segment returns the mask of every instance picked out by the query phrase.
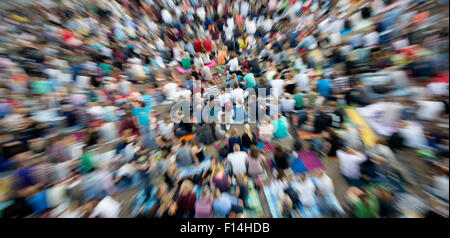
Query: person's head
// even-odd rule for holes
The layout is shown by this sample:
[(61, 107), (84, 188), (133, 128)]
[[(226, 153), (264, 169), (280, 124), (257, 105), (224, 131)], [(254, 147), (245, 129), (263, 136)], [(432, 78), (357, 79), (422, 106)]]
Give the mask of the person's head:
[(252, 134), (250, 125), (247, 123), (245, 124), (244, 125), (244, 132), (247, 134)]
[(301, 181), (305, 181), (306, 177), (307, 179), (306, 174), (302, 173), (304, 174), (301, 174), (299, 178), (300, 178)]
[(349, 146), (346, 146), (343, 148), (345, 152), (351, 154), (355, 154), (356, 152), (354, 149)]
[(157, 191), (157, 197), (162, 198), (166, 193), (167, 195), (168, 189), (168, 187), (166, 183), (164, 182), (160, 182), (162, 183), (159, 183)]
[(388, 145), (388, 143), (386, 139), (382, 138), (378, 138), (377, 140), (377, 144), (386, 145)]
[(184, 180), (182, 184), (181, 185), (180, 190), (180, 194), (182, 195), (186, 195), (192, 192), (193, 188), (193, 183), (189, 180)]
[(201, 197), (201, 199), (209, 199), (210, 197), (210, 192), (208, 188), (206, 187), (205, 186), (202, 190)]
[(276, 143), (274, 148), (276, 153), (280, 153), (284, 152), (284, 149), (281, 145), (281, 144)]
[(183, 146), (183, 147), (188, 145), (189, 144), (188, 141), (183, 139), (181, 142), (181, 146)]
[(238, 137), (238, 132), (237, 128), (233, 128), (230, 133), (230, 136), (234, 138)]
[(260, 154), (260, 152), (256, 146), (255, 145), (251, 145), (250, 148), (249, 154), (251, 158), (256, 159), (258, 159)]
[(236, 181), (240, 184), (245, 184), (243, 185), (247, 184), (248, 180), (247, 176), (245, 174), (241, 173), (239, 173), (236, 177)]
[(234, 143), (233, 150), (235, 152), (239, 152), (240, 150), (240, 145), (236, 143), (235, 145)]

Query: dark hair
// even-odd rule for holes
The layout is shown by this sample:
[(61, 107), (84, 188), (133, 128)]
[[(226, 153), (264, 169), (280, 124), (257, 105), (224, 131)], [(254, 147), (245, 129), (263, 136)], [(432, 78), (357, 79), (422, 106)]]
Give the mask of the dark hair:
[(210, 127), (212, 131), (212, 133), (214, 140), (217, 140), (216, 132), (215, 130), (216, 124), (214, 120), (213, 120), (211, 124), (210, 123)]
[(257, 159), (260, 154), (260, 152), (255, 145), (251, 145), (250, 148), (249, 154), (252, 159)]
[(145, 108), (146, 107), (146, 103), (145, 102), (141, 102), (141, 107)]
[(346, 19), (348, 20), (345, 20), (344, 25), (344, 29), (348, 30), (351, 29), (352, 29), (352, 23), (350, 19)]
[(294, 144), (294, 147), (296, 151), (301, 151), (303, 147), (301, 142), (300, 141), (296, 141)]
[(285, 151), (283, 147), (279, 144), (276, 144), (275, 146), (274, 157), (277, 158), (277, 157), (279, 158), (283, 158), (288, 157), (288, 156)]
[(371, 17), (372, 13), (372, 9), (369, 7), (364, 7), (363, 9), (362, 7), (361, 14), (363, 19), (366, 19)]

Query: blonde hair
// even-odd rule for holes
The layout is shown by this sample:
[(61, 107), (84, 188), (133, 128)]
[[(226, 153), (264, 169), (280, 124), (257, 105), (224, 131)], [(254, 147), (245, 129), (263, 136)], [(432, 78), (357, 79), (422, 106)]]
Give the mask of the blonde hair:
[(214, 198), (220, 198), (221, 197), (221, 193), (219, 189), (217, 187), (214, 193)]
[(193, 183), (189, 180), (184, 180), (180, 188), (180, 194), (182, 195), (186, 195), (192, 191), (193, 187)]
[(236, 176), (236, 180), (238, 183), (245, 184), (247, 183), (247, 176), (245, 174), (241, 173), (240, 173)]
[(238, 132), (237, 128), (233, 128), (230, 133), (231, 137), (238, 137)]
[(253, 139), (253, 135), (251, 131), (250, 125), (247, 123), (245, 124), (244, 125), (244, 129), (245, 133), (249, 136), (250, 139)]

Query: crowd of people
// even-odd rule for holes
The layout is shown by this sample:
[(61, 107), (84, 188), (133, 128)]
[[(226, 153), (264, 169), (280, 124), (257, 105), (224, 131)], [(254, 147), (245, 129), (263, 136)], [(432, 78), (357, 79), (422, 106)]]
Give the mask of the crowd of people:
[[(0, 4), (0, 217), (48, 217), (69, 218), (152, 217), (206, 218), (219, 217), (309, 217), (304, 211), (319, 211), (317, 217), (448, 217), (448, 139), (448, 31), (448, 1), (374, 0), (230, 0), (39, 0)], [(294, 168), (310, 151), (321, 166), (298, 171)], [(137, 190), (137, 196), (129, 195), (132, 206), (126, 207), (117, 197)], [(329, 172), (336, 163), (339, 173)]]

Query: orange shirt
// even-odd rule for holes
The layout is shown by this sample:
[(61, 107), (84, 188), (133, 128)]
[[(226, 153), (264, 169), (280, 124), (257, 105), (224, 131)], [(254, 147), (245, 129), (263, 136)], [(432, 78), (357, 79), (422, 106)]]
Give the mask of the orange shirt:
[(223, 50), (222, 50), (220, 51), (219, 51), (218, 55), (217, 59), (218, 57), (218, 64), (221, 65), (225, 65), (226, 62), (227, 52)]

